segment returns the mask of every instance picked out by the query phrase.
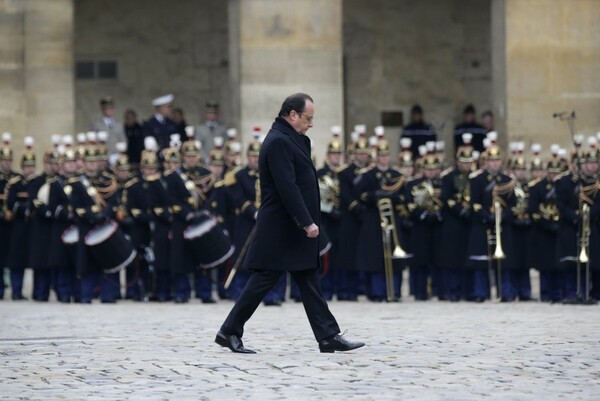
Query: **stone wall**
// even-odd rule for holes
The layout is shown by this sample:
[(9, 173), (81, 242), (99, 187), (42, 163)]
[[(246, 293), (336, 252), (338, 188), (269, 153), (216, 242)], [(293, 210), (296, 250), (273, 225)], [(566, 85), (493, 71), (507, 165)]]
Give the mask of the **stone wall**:
[(78, 131), (87, 131), (91, 120), (99, 115), (98, 102), (101, 96), (110, 95), (116, 99), (116, 114), (120, 120), (126, 107), (130, 107), (138, 112), (138, 118), (144, 119), (152, 114), (151, 99), (167, 93), (175, 94), (175, 105), (183, 108), (188, 122), (196, 124), (203, 118), (205, 101), (214, 99), (221, 103), (221, 119), (227, 123), (231, 118), (229, 73), (227, 1), (218, 0), (179, 0), (175, 1), (159, 0), (113, 0), (91, 1), (76, 1), (75, 14), (75, 58), (81, 60), (92, 60), (113, 59), (118, 61), (119, 77), (117, 81), (76, 81), (76, 126)]
[(35, 147), (40, 160), (44, 150), (50, 147), (50, 135), (57, 133), (62, 134), (71, 133), (74, 127), (72, 66), (73, 8), (72, 0), (45, 1), (41, 0), (0, 0), (0, 114), (0, 132), (7, 131), (13, 133), (13, 147), (15, 151), (15, 162), (13, 167), (17, 168), (23, 146), (23, 138), (29, 134), (36, 139)]
[(542, 142), (547, 152), (550, 144), (555, 142), (570, 147), (570, 139), (566, 125), (551, 117), (554, 112), (577, 110), (576, 126), (579, 132), (590, 135), (600, 131), (600, 0), (494, 0), (494, 5), (500, 12), (494, 13), (495, 25), (504, 26), (505, 45), (494, 46), (494, 56), (504, 60), (504, 74), (495, 74), (495, 80), (506, 82), (498, 85), (500, 89), (504, 88), (499, 106), (505, 109), (506, 128), (509, 138), (529, 142)]
[[(405, 124), (412, 104), (419, 103), (425, 110), (426, 119), (439, 127), (444, 125), (444, 138), (450, 139), (453, 126), (460, 118), (462, 110), (467, 103), (473, 103), (480, 113), (491, 107), (490, 2), (485, 0), (344, 0), (344, 50), (346, 118), (349, 128), (359, 123), (366, 123), (370, 129), (380, 123), (381, 111), (398, 110), (403, 111)], [(399, 130), (391, 130), (397, 136)]]

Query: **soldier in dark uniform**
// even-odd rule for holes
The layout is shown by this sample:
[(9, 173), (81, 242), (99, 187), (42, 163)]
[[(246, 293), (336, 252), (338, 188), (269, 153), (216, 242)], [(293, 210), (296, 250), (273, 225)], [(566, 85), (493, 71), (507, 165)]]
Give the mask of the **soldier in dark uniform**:
[(411, 140), (410, 150), (414, 158), (419, 157), (418, 148), (419, 146), (424, 145), (428, 142), (434, 142), (438, 139), (432, 126), (424, 121), (423, 110), (420, 105), (413, 105), (410, 114), (410, 123), (404, 127), (402, 133), (402, 138), (410, 138)]
[(35, 169), (36, 161), (32, 137), (25, 137), (25, 144), (26, 149), (22, 156), (21, 163), (22, 174), (16, 175), (9, 180), (5, 188), (6, 198), (6, 203), (4, 213), (6, 219), (12, 222), (12, 228), (10, 238), (10, 245), (6, 264), (10, 271), (10, 275), (12, 294), (12, 300), (26, 300), (27, 298), (23, 296), (22, 291), (25, 268), (28, 267), (29, 231), (29, 223), (31, 211), (31, 202), (28, 191)]
[[(555, 251), (557, 243), (559, 213), (556, 202), (556, 194), (555, 180), (562, 170), (559, 159), (553, 158), (547, 165), (545, 177), (541, 177), (532, 181), (529, 193), (529, 212), (532, 218), (532, 226), (529, 244), (531, 266), (539, 270), (540, 274), (540, 301), (545, 302), (561, 302), (564, 297), (564, 272), (558, 265)], [(540, 251), (545, 249), (549, 251)]]
[[(495, 202), (499, 203), (501, 207), (501, 242), (504, 249), (510, 249), (509, 239), (510, 235), (510, 224), (512, 216), (512, 209), (516, 204), (516, 199), (514, 195), (514, 180), (501, 172), (502, 161), (500, 149), (495, 144), (486, 149), (486, 169), (471, 174), (470, 186), (471, 190), (471, 207), (473, 211), (473, 219), (470, 234), (468, 239), (467, 266), (471, 268), (469, 272), (470, 280), (469, 301), (481, 302), (490, 297), (489, 269), (491, 264), (493, 272), (497, 267), (497, 261), (493, 257), (494, 249), (488, 242), (489, 237), (496, 238), (495, 227)], [(502, 277), (504, 266), (497, 272)], [(501, 292), (497, 292), (500, 298), (502, 296)]]
[(410, 273), (414, 278), (413, 288), (415, 299), (421, 301), (427, 300), (429, 296), (427, 288), (428, 276), (432, 277), (432, 286), (441, 300), (446, 299), (447, 295), (445, 291), (444, 280), (437, 256), (440, 252), (443, 219), (442, 212), (443, 203), (440, 197), (442, 183), (440, 179), (441, 164), (437, 155), (431, 153), (423, 158), (422, 167), (423, 177), (412, 180), (405, 190), (407, 206), (413, 225), (411, 236), (411, 251), (414, 256), (411, 266)]
[(105, 275), (94, 260), (89, 257), (84, 241), (85, 238), (94, 227), (107, 221), (112, 217), (113, 207), (111, 198), (116, 193), (117, 185), (113, 179), (98, 174), (98, 162), (101, 156), (101, 151), (97, 145), (88, 145), (84, 156), (85, 174), (71, 178), (67, 182), (69, 188), (65, 188), (65, 192), (70, 194), (74, 211), (77, 217), (77, 223), (79, 231), (79, 242), (77, 246), (77, 254), (76, 265), (77, 273), (81, 280), (81, 295), (80, 302), (90, 304), (95, 295), (95, 288), (100, 287), (100, 298), (103, 303), (115, 303), (117, 293), (114, 287), (118, 288), (118, 281), (115, 283), (115, 273)]
[(32, 178), (28, 189), (31, 206), (29, 244), (29, 249), (37, 249), (36, 252), (29, 253), (29, 261), (28, 265), (34, 269), (33, 286), (33, 299), (39, 301), (48, 301), (52, 279), (53, 272), (49, 263), (49, 243), (51, 235), (53, 223), (53, 215), (51, 209), (48, 208), (51, 184), (56, 178), (51, 164), (58, 164), (58, 153), (51, 150), (44, 153), (44, 167), (42, 173)]
[(172, 103), (174, 99), (173, 95), (169, 94), (155, 99), (151, 102), (155, 110), (153, 115), (143, 123), (142, 130), (144, 137), (151, 136), (155, 138), (160, 150), (170, 147), (170, 135), (177, 132), (177, 128), (175, 124), (171, 119), (172, 107)]
[[(150, 236), (150, 246), (154, 255), (154, 295), (152, 299), (159, 302), (165, 302), (172, 300), (171, 289), (170, 250), (170, 231), (173, 220), (171, 205), (166, 185), (158, 171), (159, 167), (159, 160), (157, 154), (152, 150), (147, 148), (141, 154), (140, 163), (141, 179), (148, 209)], [(153, 148), (153, 144), (148, 143), (148, 148)]]
[(13, 152), (11, 148), (11, 133), (4, 133), (2, 136), (2, 145), (0, 148), (0, 299), (3, 299), (5, 287), (4, 278), (4, 269), (6, 265), (10, 242), (12, 223), (7, 218), (5, 214), (7, 207), (6, 203), (7, 199), (6, 187), (8, 183), (17, 173), (12, 171), (12, 167)]
[(459, 124), (455, 126), (454, 134), (455, 150), (459, 147), (463, 145), (462, 138), (462, 134), (466, 133), (470, 133), (473, 135), (472, 140), (472, 145), (475, 151), (479, 152), (483, 152), (485, 149), (483, 142), (486, 136), (487, 130), (483, 126), (476, 122), (476, 113), (473, 105), (467, 105), (463, 112), (463, 121)]
[(441, 249), (439, 255), (439, 265), (444, 267), (447, 273), (446, 295), (450, 301), (458, 301), (468, 297), (465, 263), (467, 256), (467, 244), (465, 240), (469, 235), (471, 227), (471, 218), (469, 174), (473, 171), (474, 163), (470, 134), (466, 132), (463, 136), (463, 145), (458, 148), (456, 156), (456, 167), (441, 173), (442, 187), (440, 199), (443, 203), (443, 221)]
[(337, 176), (337, 172), (340, 166), (342, 151), (341, 143), (339, 139), (340, 127), (331, 127), (334, 134), (333, 140), (329, 142), (327, 149), (326, 161), (323, 167), (316, 172), (319, 179), (321, 194), (321, 220), (322, 226), (327, 233), (332, 244), (330, 252), (323, 256), (323, 271), (321, 275), (321, 283), (323, 294), (327, 300), (331, 300), (335, 294), (338, 294), (339, 288), (339, 248), (340, 226), (342, 213), (341, 209), (339, 192), (340, 192), (339, 180)]
[(80, 300), (80, 284), (77, 278), (75, 263), (75, 253), (70, 253), (62, 240), (63, 233), (76, 222), (71, 200), (71, 186), (67, 183), (76, 181), (77, 167), (77, 156), (75, 151), (70, 148), (65, 150), (63, 154), (59, 154), (59, 160), (61, 167), (61, 171), (50, 185), (48, 208), (52, 213), (53, 217), (49, 246), (48, 264), (56, 271), (55, 290), (58, 301), (64, 303)]
[(148, 197), (144, 188), (142, 178), (138, 175), (131, 176), (129, 158), (126, 150), (118, 157), (113, 168), (118, 186), (116, 197), (117, 201), (113, 208), (114, 215), (122, 230), (130, 239), (137, 252), (136, 257), (126, 269), (126, 289), (125, 298), (140, 301), (145, 299), (148, 279), (144, 257), (146, 248), (150, 241), (149, 218), (149, 208)]
[[(189, 140), (184, 142), (181, 148), (181, 153), (183, 162), (181, 169), (182, 173), (195, 184), (194, 188), (196, 200), (196, 210), (206, 207), (208, 193), (214, 184), (215, 178), (207, 168), (198, 165), (199, 155), (199, 150), (194, 141)], [(203, 303), (215, 303), (212, 293), (213, 281), (211, 277), (213, 270), (197, 269), (194, 272), (194, 281), (195, 297), (202, 300)]]
[(579, 259), (579, 250), (578, 242), (582, 221), (582, 206), (586, 204), (590, 205), (591, 198), (585, 194), (587, 188), (593, 189), (596, 184), (596, 178), (579, 171), (579, 164), (584, 162), (585, 158), (584, 152), (578, 148), (572, 156), (570, 170), (560, 175), (556, 181), (556, 201), (559, 212), (559, 224), (557, 244), (557, 251), (559, 268), (565, 272), (564, 291), (564, 303), (576, 303), (580, 301), (583, 295), (583, 275), (579, 276), (581, 283), (577, 284), (578, 272), (577, 264)]
[(531, 294), (529, 248), (529, 240), (531, 232), (531, 216), (529, 212), (529, 190), (530, 188), (527, 175), (527, 165), (524, 157), (518, 156), (513, 160), (512, 169), (515, 181), (514, 195), (515, 193), (516, 203), (512, 210), (513, 215), (511, 219), (512, 221), (510, 228), (511, 248), (507, 250), (507, 258), (506, 266), (509, 267), (502, 272), (503, 284), (502, 282), (503, 297), (508, 301), (512, 301), (517, 298), (521, 301), (532, 301)]
[(179, 149), (175, 148), (163, 149), (163, 157), (168, 167), (163, 176), (167, 187), (174, 219), (171, 228), (170, 254), (169, 258), (172, 275), (175, 303), (188, 303), (191, 292), (189, 274), (195, 271), (196, 266), (183, 235), (186, 228), (191, 224), (196, 223), (198, 198), (194, 183), (181, 169), (181, 159)]
[(353, 162), (343, 166), (339, 169), (338, 176), (340, 187), (340, 206), (342, 214), (340, 225), (340, 249), (338, 255), (338, 263), (340, 270), (338, 296), (338, 300), (345, 301), (356, 301), (358, 296), (358, 268), (356, 258), (356, 251), (359, 239), (360, 221), (364, 207), (355, 196), (354, 187), (354, 181), (360, 170), (366, 167), (369, 160), (369, 155), (371, 150), (366, 140), (360, 138), (356, 143), (353, 150)]
[[(360, 171), (354, 182), (354, 189), (355, 197), (359, 199), (363, 208), (356, 255), (358, 269), (368, 272), (367, 298), (372, 301), (382, 301), (387, 299), (386, 280), (384, 265), (384, 253), (381, 222), (381, 218), (378, 203), (381, 199), (390, 199), (393, 205), (403, 202), (402, 194), (405, 180), (397, 169), (391, 166), (389, 146), (386, 140), (380, 140), (376, 149), (376, 164)], [(397, 298), (401, 298), (400, 290), (401, 286), (402, 272), (394, 268), (394, 277), (393, 288)], [(392, 235), (390, 249), (394, 249), (393, 237)]]

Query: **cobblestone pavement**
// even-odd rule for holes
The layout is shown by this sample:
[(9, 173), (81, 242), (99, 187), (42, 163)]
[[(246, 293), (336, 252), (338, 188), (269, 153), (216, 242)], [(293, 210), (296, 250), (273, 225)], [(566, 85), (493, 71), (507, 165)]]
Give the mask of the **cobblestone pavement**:
[(247, 326), (245, 344), (258, 351), (258, 355), (235, 355), (213, 343), (214, 335), (232, 304), (205, 305), (195, 302), (185, 305), (123, 302), (115, 305), (66, 305), (55, 303), (14, 302), (0, 301), (0, 400), (114, 400), (129, 399), (152, 400), (267, 400), (271, 399), (376, 400), (600, 400), (600, 307), (552, 305), (529, 303), (514, 304), (420, 303), (406, 301), (398, 304), (348, 303), (332, 302), (331, 308), (349, 337), (366, 341), (368, 346), (350, 353), (319, 354), (301, 305), (289, 302), (281, 307), (261, 307)]

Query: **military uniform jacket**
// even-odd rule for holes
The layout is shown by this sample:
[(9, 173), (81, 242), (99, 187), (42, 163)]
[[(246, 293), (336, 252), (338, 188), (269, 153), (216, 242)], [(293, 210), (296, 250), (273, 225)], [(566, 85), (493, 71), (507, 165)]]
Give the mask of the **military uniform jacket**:
[[(50, 185), (57, 178), (43, 173), (31, 179), (28, 191), (31, 202), (30, 230), (29, 239), (29, 249), (34, 249), (37, 251), (29, 253), (29, 266), (36, 269), (46, 269), (50, 267), (49, 262), (49, 243), (51, 235), (53, 223), (53, 212), (48, 208)], [(48, 199), (41, 199), (37, 196), (44, 185), (44, 193), (47, 187)]]
[[(561, 175), (556, 182), (556, 201), (560, 215), (557, 243), (557, 259), (561, 267), (568, 267), (578, 261), (578, 248), (577, 241), (581, 220), (579, 211), (580, 203), (579, 197), (580, 187), (580, 179), (578, 175), (569, 172)], [(593, 180), (589, 180), (591, 185)]]
[(340, 205), (341, 217), (340, 226), (339, 249), (337, 263), (341, 269), (353, 271), (357, 269), (356, 251), (359, 239), (360, 231), (360, 221), (364, 208), (364, 204), (360, 203), (354, 192), (354, 181), (361, 169), (358, 165), (352, 163), (341, 168), (338, 173), (338, 177), (340, 185)]
[(438, 265), (455, 269), (465, 267), (468, 243), (465, 239), (469, 237), (471, 226), (470, 187), (468, 173), (462, 173), (458, 168), (454, 168), (449, 171), (441, 174), (442, 184), (440, 199), (443, 204), (442, 210), (443, 222), (441, 247)]
[(527, 270), (531, 267), (529, 246), (530, 244), (531, 226), (532, 222), (528, 204), (530, 187), (527, 182), (520, 182), (515, 179), (515, 205), (512, 209), (512, 222), (510, 226), (510, 248), (505, 250), (507, 257), (506, 265), (516, 269)]
[(5, 267), (9, 250), (12, 226), (12, 222), (6, 218), (5, 211), (7, 208), (6, 202), (7, 198), (6, 186), (9, 180), (18, 174), (12, 171), (6, 172), (0, 171), (0, 268)]
[[(556, 245), (559, 225), (558, 222), (559, 215), (556, 203), (556, 190), (555, 185), (546, 178), (542, 178), (531, 183), (531, 187), (529, 193), (529, 210), (532, 220), (532, 225), (529, 243), (529, 259), (531, 267), (541, 270), (555, 270), (558, 266), (557, 262)], [(547, 248), (549, 252), (540, 251)]]
[(142, 179), (136, 176), (121, 184), (118, 197), (119, 201), (115, 211), (120, 217), (119, 222), (124, 232), (130, 236), (134, 247), (142, 247), (148, 245), (150, 240), (150, 236), (149, 221), (150, 221), (148, 197), (144, 188), (144, 183)]
[(159, 173), (142, 178), (142, 187), (146, 200), (146, 204), (150, 221), (149, 226), (151, 234), (150, 244), (154, 252), (155, 259), (154, 266), (158, 271), (168, 271), (170, 267), (169, 253), (170, 249), (170, 232), (173, 219), (171, 211), (171, 202), (168, 195), (166, 184)]
[(235, 250), (234, 257), (237, 258), (249, 235), (255, 225), (255, 216), (260, 206), (260, 186), (259, 173), (247, 167), (229, 172), (226, 176), (224, 181), (231, 200), (232, 205), (235, 210), (235, 215), (233, 233), (233, 242), (235, 246)]
[(152, 116), (142, 124), (142, 130), (144, 137), (152, 136), (155, 138), (160, 149), (168, 148), (170, 144), (170, 135), (177, 132), (177, 128), (174, 122), (168, 118), (165, 118), (162, 123), (157, 120), (155, 116)]
[[(517, 203), (514, 194), (514, 180), (505, 174), (500, 173), (495, 176), (484, 170), (475, 175), (470, 181), (471, 191), (471, 207), (473, 210), (473, 221), (469, 237), (468, 254), (468, 258), (467, 265), (473, 268), (487, 268), (489, 259), (488, 254), (488, 243), (487, 239), (488, 229), (493, 235), (494, 231), (495, 216), (493, 208), (494, 200), (493, 192), (495, 187), (508, 188), (513, 186), (513, 190), (509, 190), (508, 193), (500, 195), (502, 209), (501, 240), (505, 254), (510, 247), (510, 224), (512, 220), (512, 208)], [(507, 263), (503, 263), (503, 267), (509, 267)]]
[(194, 271), (195, 265), (188, 248), (189, 244), (184, 239), (184, 231), (190, 224), (194, 224), (194, 219), (188, 217), (196, 212), (198, 203), (198, 195), (196, 192), (194, 182), (185, 174), (178, 170), (173, 170), (165, 173), (164, 179), (167, 186), (167, 190), (173, 215), (173, 221), (171, 225), (169, 251), (169, 260), (172, 273), (188, 273)]
[[(326, 231), (331, 243), (330, 255), (329, 256), (330, 266), (333, 270), (339, 268), (340, 236), (341, 219), (343, 214), (340, 205), (339, 192), (337, 198), (334, 202), (334, 207), (331, 213), (321, 213), (321, 223), (324, 230)], [(334, 180), (338, 180), (337, 174), (336, 170), (332, 169), (327, 163), (321, 169), (317, 170), (317, 175), (319, 179), (326, 174)]]
[(393, 168), (383, 171), (375, 166), (363, 170), (357, 177), (354, 186), (354, 193), (363, 206), (359, 235), (359, 239), (356, 250), (357, 269), (364, 271), (384, 272), (383, 241), (380, 216), (377, 202), (383, 198), (390, 198), (394, 204), (399, 204), (404, 183), (404, 179), (400, 172)]
[[(407, 206), (409, 212), (410, 218), (413, 222), (413, 226), (411, 234), (411, 251), (414, 256), (414, 266), (434, 266), (438, 264), (438, 259), (442, 242), (442, 202), (439, 198), (442, 184), (439, 178), (428, 180), (424, 178), (413, 179), (405, 189)], [(415, 200), (415, 192), (421, 189), (425, 184), (433, 188), (433, 195), (431, 198), (431, 207), (420, 204)]]
[(5, 188), (7, 199), (5, 215), (12, 217), (12, 226), (9, 251), (7, 261), (7, 267), (14, 269), (22, 269), (28, 267), (29, 225), (31, 206), (28, 189), (30, 180), (19, 174), (10, 179)]
[(259, 158), (259, 166), (261, 197), (261, 204), (256, 223), (256, 232), (244, 263), (246, 268), (282, 271), (315, 269), (320, 267), (319, 242), (317, 238), (307, 238), (304, 228), (312, 224), (320, 225), (320, 198), (316, 172), (311, 157), (310, 138), (297, 133), (284, 118), (277, 117), (262, 146)]
[(62, 236), (67, 229), (75, 223), (75, 217), (71, 200), (71, 194), (72, 188), (68, 183), (70, 177), (62, 176), (57, 176), (50, 185), (50, 191), (48, 207), (53, 216), (51, 234), (50, 236), (48, 262), (51, 267), (74, 267), (74, 261), (70, 258), (66, 248), (62, 240)]

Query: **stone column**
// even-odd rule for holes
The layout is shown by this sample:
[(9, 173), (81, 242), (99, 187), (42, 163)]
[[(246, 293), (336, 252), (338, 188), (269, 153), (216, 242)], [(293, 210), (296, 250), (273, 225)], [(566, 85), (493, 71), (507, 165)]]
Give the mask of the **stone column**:
[(316, 107), (314, 128), (308, 133), (314, 143), (314, 154), (321, 162), (330, 136), (329, 130), (331, 125), (341, 125), (343, 120), (342, 20), (342, 0), (321, 1), (317, 0), (236, 0), (230, 7), (231, 22), (238, 20), (238, 27), (230, 28), (232, 53), (238, 57), (232, 59), (232, 67), (239, 70), (231, 74), (239, 83), (239, 117), (244, 143), (248, 141), (254, 126), (261, 126), (267, 132), (285, 97), (296, 92), (305, 92), (313, 97)]
[(0, 80), (0, 120), (2, 124), (0, 131), (13, 133), (13, 147), (15, 151), (15, 168), (17, 168), (24, 136), (31, 135), (36, 139), (35, 148), (40, 159), (44, 150), (51, 146), (50, 138), (51, 134), (73, 134), (74, 126), (74, 106), (72, 41), (73, 25), (73, 0), (0, 0)]
[(600, 1), (596, 0), (492, 0), (492, 52), (494, 100), (495, 110), (499, 118), (501, 133), (506, 133), (508, 140), (524, 140), (528, 145), (534, 142), (541, 142), (547, 155), (551, 143), (558, 143), (565, 147), (571, 145), (566, 126), (552, 117), (553, 112), (577, 110), (577, 131), (591, 136), (600, 130), (600, 80), (597, 75), (600, 70)]

